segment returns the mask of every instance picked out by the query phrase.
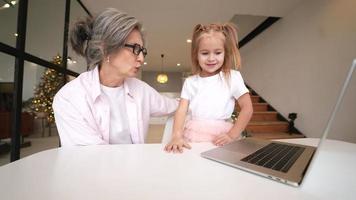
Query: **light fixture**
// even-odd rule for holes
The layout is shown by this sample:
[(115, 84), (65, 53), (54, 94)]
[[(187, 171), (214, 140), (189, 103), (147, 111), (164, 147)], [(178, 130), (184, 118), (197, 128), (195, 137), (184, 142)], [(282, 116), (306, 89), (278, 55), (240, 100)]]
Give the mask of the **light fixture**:
[(191, 43), (193, 41), (191, 39), (187, 39), (186, 41), (187, 43)]
[(161, 54), (162, 61), (161, 62), (161, 71), (157, 76), (157, 82), (158, 82), (162, 84), (163, 84), (168, 82), (168, 78), (167, 74), (163, 73), (163, 64), (164, 54)]
[(180, 66), (182, 64), (178, 63), (177, 62), (177, 66)]
[(18, 2), (14, 0), (9, 2), (10, 1), (2, 0), (6, 3), (4, 5), (0, 6), (0, 10), (2, 9), (11, 8), (9, 7), (14, 7), (17, 3)]
[(78, 63), (74, 60), (69, 56), (68, 55), (67, 62), (69, 65)]
[(147, 62), (145, 62), (142, 64), (147, 65)]

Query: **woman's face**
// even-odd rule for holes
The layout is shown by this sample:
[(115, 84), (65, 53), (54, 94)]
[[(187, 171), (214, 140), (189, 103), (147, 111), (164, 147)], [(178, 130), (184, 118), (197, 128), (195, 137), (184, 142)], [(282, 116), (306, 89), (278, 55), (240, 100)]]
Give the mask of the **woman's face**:
[(114, 73), (119, 76), (122, 77), (135, 77), (144, 61), (144, 56), (142, 51), (140, 51), (139, 55), (134, 54), (132, 45), (139, 45), (142, 49), (143, 45), (143, 42), (142, 37), (139, 31), (135, 29), (129, 34), (129, 35), (126, 40), (125, 45), (129, 45), (122, 48), (115, 53), (112, 53), (108, 58), (109, 67), (114, 69)]
[(224, 62), (224, 54), (225, 56), (224, 47), (224, 36), (220, 33), (204, 33), (199, 43), (198, 54), (198, 61), (200, 66), (202, 70), (200, 75), (203, 76), (210, 76), (214, 75), (220, 71), (219, 69), (221, 68)]

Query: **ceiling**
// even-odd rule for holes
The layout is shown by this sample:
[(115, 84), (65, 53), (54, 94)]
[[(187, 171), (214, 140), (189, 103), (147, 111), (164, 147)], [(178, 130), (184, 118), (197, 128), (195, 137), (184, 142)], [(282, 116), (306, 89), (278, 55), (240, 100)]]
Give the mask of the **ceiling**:
[[(269, 16), (280, 17), (284, 16), (298, 4), (301, 0), (199, 0), (122, 0), (82, 0), (83, 3), (93, 15), (99, 12), (106, 8), (111, 7), (124, 11), (138, 18), (143, 24), (148, 54), (145, 60), (148, 64), (143, 67), (143, 71), (160, 71), (161, 67), (161, 54), (165, 53), (163, 71), (190, 71), (190, 44), (185, 41), (191, 37), (192, 30), (195, 25), (199, 23), (223, 22), (232, 21), (239, 27), (239, 39), (241, 39), (257, 26), (265, 19)], [(177, 67), (177, 63), (182, 64)]]

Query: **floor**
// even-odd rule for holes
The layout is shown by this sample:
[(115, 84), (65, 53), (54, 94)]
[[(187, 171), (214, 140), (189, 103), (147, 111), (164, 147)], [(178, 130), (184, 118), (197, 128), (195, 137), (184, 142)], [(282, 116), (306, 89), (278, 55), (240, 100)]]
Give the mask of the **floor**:
[[(52, 126), (51, 132), (51, 136), (48, 136), (48, 130), (46, 130), (45, 135), (46, 136), (42, 137), (42, 132), (38, 130), (33, 134), (30, 136), (25, 138), (25, 141), (30, 141), (32, 146), (21, 148), (20, 153), (20, 157), (22, 158), (35, 153), (46, 150), (54, 148), (57, 148), (59, 144), (59, 140), (56, 128)], [(147, 140), (146, 138), (146, 143), (161, 143), (161, 140), (164, 128), (164, 125), (158, 124), (153, 124), (149, 126), (148, 135)], [(0, 166), (4, 165), (10, 162), (10, 153), (6, 154), (0, 155)], [(2, 141), (6, 142), (6, 139)]]

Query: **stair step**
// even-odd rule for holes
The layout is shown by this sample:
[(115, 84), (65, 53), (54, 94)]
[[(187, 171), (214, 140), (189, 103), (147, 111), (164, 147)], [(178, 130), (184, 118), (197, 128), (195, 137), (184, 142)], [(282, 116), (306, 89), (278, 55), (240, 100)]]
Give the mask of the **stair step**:
[[(290, 134), (289, 135), (288, 130), (289, 122), (281, 118), (278, 112), (276, 111), (267, 103), (252, 89), (248, 88), (249, 90), (254, 112), (249, 123), (246, 128), (247, 133), (253, 137), (265, 139), (280, 139), (297, 138), (301, 138), (306, 137), (302, 134), (296, 133)], [(234, 110), (238, 115), (241, 110), (236, 100)]]
[[(264, 111), (268, 111), (268, 103), (253, 103), (253, 108), (254, 112)], [(239, 111), (240, 111), (240, 108), (237, 104), (236, 106), (236, 110)]]
[(278, 121), (250, 121), (247, 126), (246, 129), (249, 133), (255, 133), (272, 132), (287, 132), (288, 130), (288, 122)]
[(251, 136), (252, 137), (256, 138), (272, 140), (273, 139), (284, 139), (301, 138), (305, 138), (305, 136), (301, 134), (298, 134), (294, 133), (290, 134), (285, 132), (279, 132), (269, 133), (266, 132), (262, 133), (249, 133)]
[(278, 113), (274, 111), (269, 111), (265, 112), (254, 112), (252, 117), (251, 120), (252, 121), (276, 121), (278, 120), (277, 115)]
[[(278, 114), (277, 112), (273, 111), (261, 111), (259, 112), (254, 112), (252, 117), (251, 120), (252, 121), (277, 121), (279, 120), (277, 116)], [(238, 111), (237, 116), (239, 113)]]
[(252, 95), (251, 98), (252, 103), (258, 103), (260, 100), (260, 96), (254, 95)]

